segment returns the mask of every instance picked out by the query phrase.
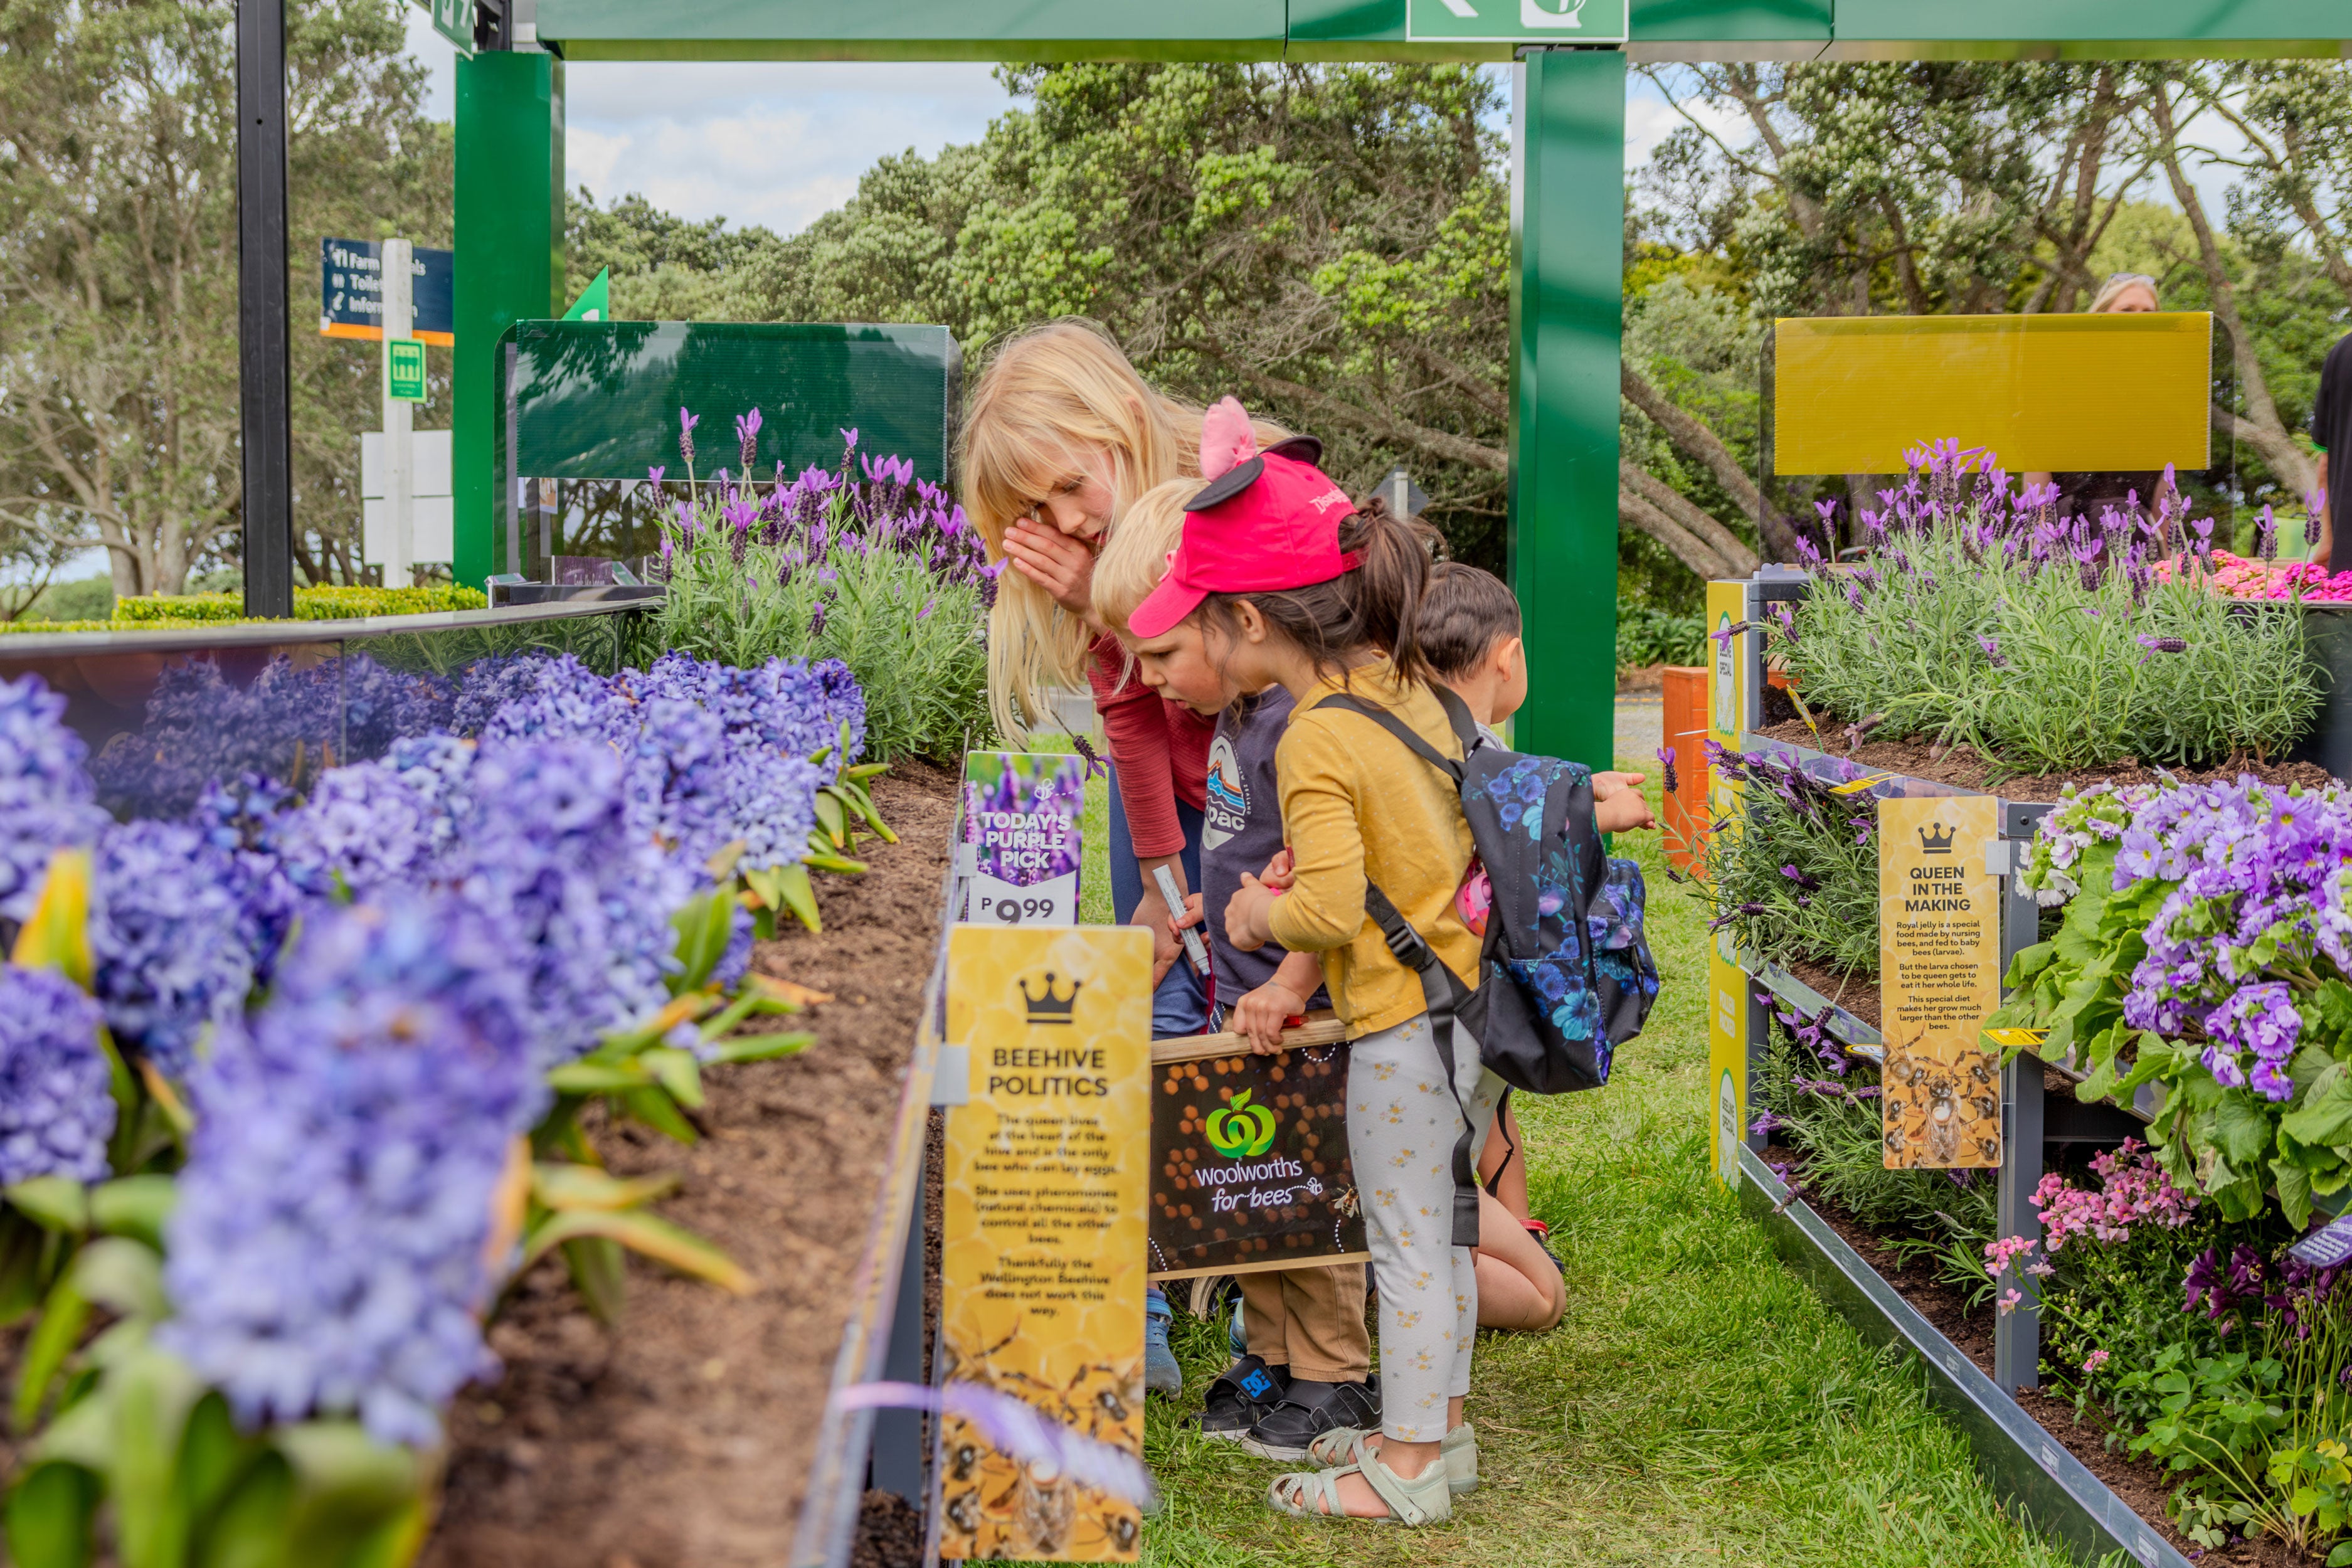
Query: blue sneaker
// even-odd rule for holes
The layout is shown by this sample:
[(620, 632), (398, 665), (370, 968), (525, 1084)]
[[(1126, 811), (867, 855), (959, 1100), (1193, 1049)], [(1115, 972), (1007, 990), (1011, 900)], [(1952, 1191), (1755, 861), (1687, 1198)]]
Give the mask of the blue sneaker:
[(1182, 1372), (1169, 1344), (1169, 1326), (1173, 1315), (1162, 1290), (1153, 1287), (1146, 1292), (1145, 1385), (1147, 1393), (1159, 1393), (1173, 1398), (1181, 1393), (1183, 1383)]

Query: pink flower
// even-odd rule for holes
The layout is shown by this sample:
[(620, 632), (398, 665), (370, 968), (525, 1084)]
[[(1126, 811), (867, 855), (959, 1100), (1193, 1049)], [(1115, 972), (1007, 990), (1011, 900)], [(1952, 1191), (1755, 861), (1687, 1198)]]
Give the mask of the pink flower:
[(2087, 1373), (2095, 1373), (2110, 1359), (2110, 1352), (2104, 1349), (2093, 1350), (2083, 1364), (2083, 1371)]
[(2035, 1242), (2024, 1237), (2011, 1237), (1985, 1244), (1986, 1269), (1989, 1276), (1997, 1279), (2002, 1271), (2011, 1267), (2016, 1258), (2032, 1251)]
[(2010, 1313), (2022, 1303), (2023, 1299), (2020, 1291), (2013, 1289), (2002, 1293), (1999, 1304), (1999, 1312), (2003, 1315)]

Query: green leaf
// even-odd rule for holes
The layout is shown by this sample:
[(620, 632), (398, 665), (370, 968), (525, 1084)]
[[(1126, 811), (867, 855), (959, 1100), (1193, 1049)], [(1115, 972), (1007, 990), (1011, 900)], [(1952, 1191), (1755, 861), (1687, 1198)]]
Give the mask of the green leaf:
[(626, 1286), (624, 1249), (615, 1242), (604, 1237), (575, 1237), (562, 1242), (561, 1249), (573, 1284), (592, 1314), (608, 1326), (617, 1326), (625, 1308)]
[(2313, 1188), (2309, 1174), (2303, 1167), (2277, 1159), (2270, 1163), (2276, 1194), (2282, 1209), (2290, 1224), (2300, 1229), (2308, 1224), (2312, 1208)]
[(790, 911), (810, 932), (821, 931), (821, 922), (807, 865), (795, 863), (776, 868), (775, 889), (781, 908)]
[(736, 1037), (715, 1042), (712, 1063), (735, 1063), (768, 1059), (797, 1053), (814, 1043), (816, 1037), (807, 1032), (774, 1032)]
[(2303, 1143), (2314, 1146), (2333, 1146), (2352, 1143), (2352, 1071), (2342, 1062), (2334, 1062), (2312, 1083), (2302, 1103), (2281, 1119), (2281, 1128)]
[(525, 1250), (525, 1267), (551, 1247), (578, 1237), (603, 1237), (690, 1276), (700, 1278), (737, 1294), (750, 1294), (753, 1283), (746, 1271), (714, 1245), (669, 1222), (642, 1212), (618, 1213), (579, 1212), (558, 1215), (535, 1231)]
[(2230, 1092), (2216, 1108), (2213, 1123), (2214, 1140), (2233, 1165), (2242, 1166), (2255, 1163), (2269, 1152), (2272, 1142), (2272, 1119), (2255, 1104), (2245, 1090)]
[(347, 1568), (391, 1568), (421, 1543), (426, 1522), (425, 1505), (430, 1470), (421, 1458), (407, 1448), (378, 1442), (353, 1421), (314, 1421), (278, 1429), (271, 1441), (289, 1464), (295, 1484), (284, 1530), (286, 1568), (318, 1563)]
[(78, 1254), (73, 1269), (77, 1290), (89, 1300), (105, 1306), (122, 1318), (152, 1321), (166, 1316), (170, 1309), (162, 1280), (162, 1258), (154, 1249), (123, 1237), (108, 1237), (90, 1242)]
[(160, 1251), (163, 1248), (163, 1229), (176, 1200), (176, 1183), (172, 1177), (160, 1174), (143, 1174), (119, 1178), (98, 1185), (89, 1193), (93, 1226), (106, 1235), (130, 1237)]
[(76, 1464), (52, 1462), (38, 1464), (21, 1476), (8, 1494), (5, 1510), (5, 1537), (11, 1559), (17, 1568), (81, 1568), (92, 1560), (93, 1520), (102, 1489), (98, 1477)]
[(843, 805), (838, 797), (829, 793), (818, 793), (814, 802), (817, 822), (835, 848), (846, 846), (846, 819)]
[(33, 909), (19, 930), (9, 961), (23, 969), (56, 969), (86, 991), (92, 985), (93, 964), (88, 931), (91, 857), (88, 849), (61, 848), (53, 852)]
[(643, 1088), (656, 1081), (650, 1070), (635, 1062), (604, 1064), (582, 1061), (566, 1064), (550, 1070), (547, 1076), (550, 1085), (560, 1093), (572, 1094), (612, 1093)]
[(45, 1286), (45, 1265), (57, 1244), (48, 1234), (15, 1211), (0, 1205), (0, 1326), (11, 1324), (38, 1306)]
[(207, 1525), (198, 1561), (199, 1568), (297, 1568), (285, 1557), (284, 1527), (297, 1486), (290, 1467), (280, 1453), (266, 1449), (237, 1479)]
[(191, 1523), (182, 1489), (175, 1482), (182, 1443), (190, 1415), (205, 1390), (192, 1368), (164, 1351), (150, 1348), (110, 1372), (108, 1395), (114, 1406), (113, 1458), (108, 1479), (122, 1568), (178, 1568), (185, 1558)]
[(619, 1105), (625, 1112), (676, 1141), (689, 1145), (698, 1142), (699, 1135), (666, 1090), (658, 1088), (646, 1088), (631, 1090), (617, 1097)]
[(660, 1083), (679, 1104), (690, 1109), (700, 1109), (705, 1103), (698, 1063), (692, 1053), (672, 1047), (655, 1047), (643, 1052), (639, 1059), (653, 1071)]
[(2026, 981), (2047, 967), (2055, 956), (2055, 948), (2053, 942), (2044, 942), (2022, 949), (2013, 958), (2003, 984), (2012, 987), (2024, 984)]
[(616, 1211), (640, 1207), (676, 1190), (680, 1179), (674, 1172), (633, 1178), (617, 1177), (594, 1167), (576, 1164), (540, 1163), (533, 1165), (531, 1197), (542, 1206), (553, 1211)]
[(53, 1287), (25, 1348), (13, 1407), (14, 1426), (18, 1432), (30, 1431), (37, 1418), (52, 1382), (81, 1335), (89, 1315), (89, 1303), (76, 1290), (71, 1271)]
[(12, 1184), (0, 1193), (12, 1206), (46, 1230), (76, 1237), (85, 1234), (89, 1226), (89, 1210), (84, 1184), (69, 1177), (53, 1175), (32, 1178)]
[(679, 938), (675, 951), (683, 971), (669, 981), (673, 994), (701, 988), (724, 955), (730, 933), (735, 900), (730, 888), (721, 888), (685, 904), (671, 918)]

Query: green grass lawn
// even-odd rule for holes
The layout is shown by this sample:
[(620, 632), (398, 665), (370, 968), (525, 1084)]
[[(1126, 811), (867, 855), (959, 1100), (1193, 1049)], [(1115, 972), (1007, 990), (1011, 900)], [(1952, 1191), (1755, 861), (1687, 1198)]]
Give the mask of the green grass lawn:
[[(1182, 1405), (1152, 1402), (1146, 1450), (1165, 1498), (1144, 1534), (1144, 1562), (1171, 1568), (1297, 1568), (1323, 1564), (1525, 1568), (1536, 1564), (1978, 1565), (2063, 1563), (2061, 1551), (2009, 1520), (1974, 1475), (1967, 1445), (1927, 1406), (1916, 1375), (1869, 1347), (1779, 1266), (1762, 1237), (1707, 1174), (1704, 927), (1689, 898), (1663, 876), (1655, 835), (1625, 835), (1618, 850), (1642, 858), (1651, 884), (1650, 935), (1666, 983), (1644, 1036), (1620, 1051), (1609, 1087), (1585, 1095), (1520, 1100), (1535, 1207), (1568, 1265), (1569, 1315), (1549, 1335), (1482, 1335), (1469, 1412), (1481, 1435), (1484, 1484), (1444, 1527), (1426, 1531), (1287, 1520), (1263, 1507), (1264, 1489), (1280, 1468), (1181, 1428), (1225, 1359), (1223, 1329), (1179, 1318), (1176, 1341), (1189, 1379)], [(1099, 864), (1090, 811), (1088, 869)]]

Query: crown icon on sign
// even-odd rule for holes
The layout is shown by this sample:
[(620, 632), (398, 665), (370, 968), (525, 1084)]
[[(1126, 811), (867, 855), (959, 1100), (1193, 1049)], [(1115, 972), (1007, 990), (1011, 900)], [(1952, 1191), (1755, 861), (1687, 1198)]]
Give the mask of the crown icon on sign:
[(1949, 855), (1952, 851), (1957, 831), (1937, 822), (1917, 830), (1925, 853), (1931, 855)]
[(1076, 998), (1085, 982), (1072, 979), (1066, 994), (1056, 994), (1055, 987), (1055, 974), (1050, 970), (1044, 974), (1043, 994), (1033, 994), (1025, 978), (1018, 983), (1024, 1000), (1028, 1022), (1032, 1025), (1068, 1025), (1072, 1022)]

